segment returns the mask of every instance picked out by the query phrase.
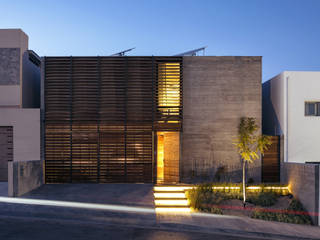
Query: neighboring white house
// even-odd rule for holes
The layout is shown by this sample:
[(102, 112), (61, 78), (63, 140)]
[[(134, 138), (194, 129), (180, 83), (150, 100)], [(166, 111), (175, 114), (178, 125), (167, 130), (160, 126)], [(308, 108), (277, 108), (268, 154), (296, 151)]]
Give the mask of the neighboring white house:
[(28, 36), (20, 29), (0, 29), (0, 181), (8, 182), (8, 192), (9, 196), (18, 196), (28, 191), (41, 183), (41, 174), (40, 147), (40, 59), (33, 51), (28, 50)]
[(263, 130), (264, 134), (274, 135), (278, 135), (282, 136), (283, 144), (283, 158), (284, 162), (294, 162), (298, 163), (313, 162), (320, 162), (320, 72), (285, 71), (271, 79), (263, 84)]

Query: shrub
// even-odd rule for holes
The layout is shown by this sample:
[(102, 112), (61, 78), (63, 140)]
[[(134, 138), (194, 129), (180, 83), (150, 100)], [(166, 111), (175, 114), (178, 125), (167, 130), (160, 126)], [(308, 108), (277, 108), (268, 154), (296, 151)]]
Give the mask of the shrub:
[(289, 223), (302, 224), (306, 224), (311, 225), (312, 221), (309, 215), (303, 213), (305, 213), (306, 212), (302, 205), (298, 200), (294, 199), (293, 199), (290, 204), (288, 208), (287, 207), (288, 212), (282, 212), (284, 213), (278, 212), (268, 212), (260, 210), (254, 210), (251, 217), (254, 218), (258, 219), (276, 221)]
[(257, 193), (248, 193), (247, 200), (249, 202), (255, 205), (264, 206), (270, 206), (274, 205), (277, 201), (278, 196), (275, 193), (271, 192), (261, 192)]
[[(230, 199), (241, 199), (242, 196), (240, 192), (230, 190), (227, 192), (219, 190), (213, 190), (213, 186), (212, 184), (202, 184), (197, 187), (187, 191), (186, 194), (192, 208), (201, 211), (205, 212), (209, 212), (218, 214), (222, 214), (222, 210), (218, 207), (217, 207), (222, 201)], [(217, 186), (216, 183), (214, 186)], [(222, 185), (220, 186), (224, 186), (226, 185)]]

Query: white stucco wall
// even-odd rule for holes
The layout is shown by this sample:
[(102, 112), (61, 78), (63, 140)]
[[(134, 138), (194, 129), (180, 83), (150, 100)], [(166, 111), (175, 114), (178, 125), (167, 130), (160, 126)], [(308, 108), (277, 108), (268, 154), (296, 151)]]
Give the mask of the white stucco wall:
[(288, 117), (288, 162), (297, 162), (301, 163), (308, 162), (320, 162), (320, 121), (320, 116), (305, 116), (305, 101), (320, 101), (320, 72), (285, 72), (284, 75), (288, 82)]
[(320, 116), (305, 116), (305, 101), (320, 101), (320, 72), (304, 72), (286, 71), (269, 80), (271, 83), (271, 92), (270, 96), (273, 107), (280, 125), (281, 131), (279, 134), (284, 136), (284, 147), (283, 151), (284, 157), (284, 161), (301, 163), (310, 162), (320, 162), (320, 153), (319, 149), (320, 137)]
[(1, 109), (0, 107), (0, 126), (13, 126), (13, 161), (19, 161), (40, 160), (40, 109), (33, 109), (5, 108)]

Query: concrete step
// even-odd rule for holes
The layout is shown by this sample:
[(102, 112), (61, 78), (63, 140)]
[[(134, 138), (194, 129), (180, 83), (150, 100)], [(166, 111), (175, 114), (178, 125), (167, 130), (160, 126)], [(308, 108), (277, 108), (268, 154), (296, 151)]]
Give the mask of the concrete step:
[(157, 185), (159, 186), (154, 186), (154, 200), (156, 212), (186, 212), (186, 213), (190, 212), (190, 206), (185, 194), (185, 189), (189, 189), (189, 186), (179, 186)]

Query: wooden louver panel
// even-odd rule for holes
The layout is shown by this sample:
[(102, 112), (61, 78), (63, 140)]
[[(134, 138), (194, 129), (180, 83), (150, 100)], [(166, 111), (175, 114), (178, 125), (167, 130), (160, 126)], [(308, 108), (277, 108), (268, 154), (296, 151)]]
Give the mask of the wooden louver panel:
[(280, 180), (280, 136), (272, 136), (271, 139), (272, 143), (269, 147), (265, 152), (263, 157), (262, 158), (262, 181), (265, 182), (279, 182)]
[[(80, 182), (152, 182), (152, 131), (161, 130), (172, 130), (179, 131), (181, 127), (182, 108), (181, 103), (181, 58), (145, 57), (45, 57), (45, 170), (47, 183)], [(171, 62), (179, 63), (179, 70), (175, 68), (175, 74), (179, 73), (179, 83), (176, 87), (179, 91), (179, 106), (174, 114), (170, 114), (159, 111), (159, 90), (158, 79), (160, 75), (156, 72), (160, 63)]]

